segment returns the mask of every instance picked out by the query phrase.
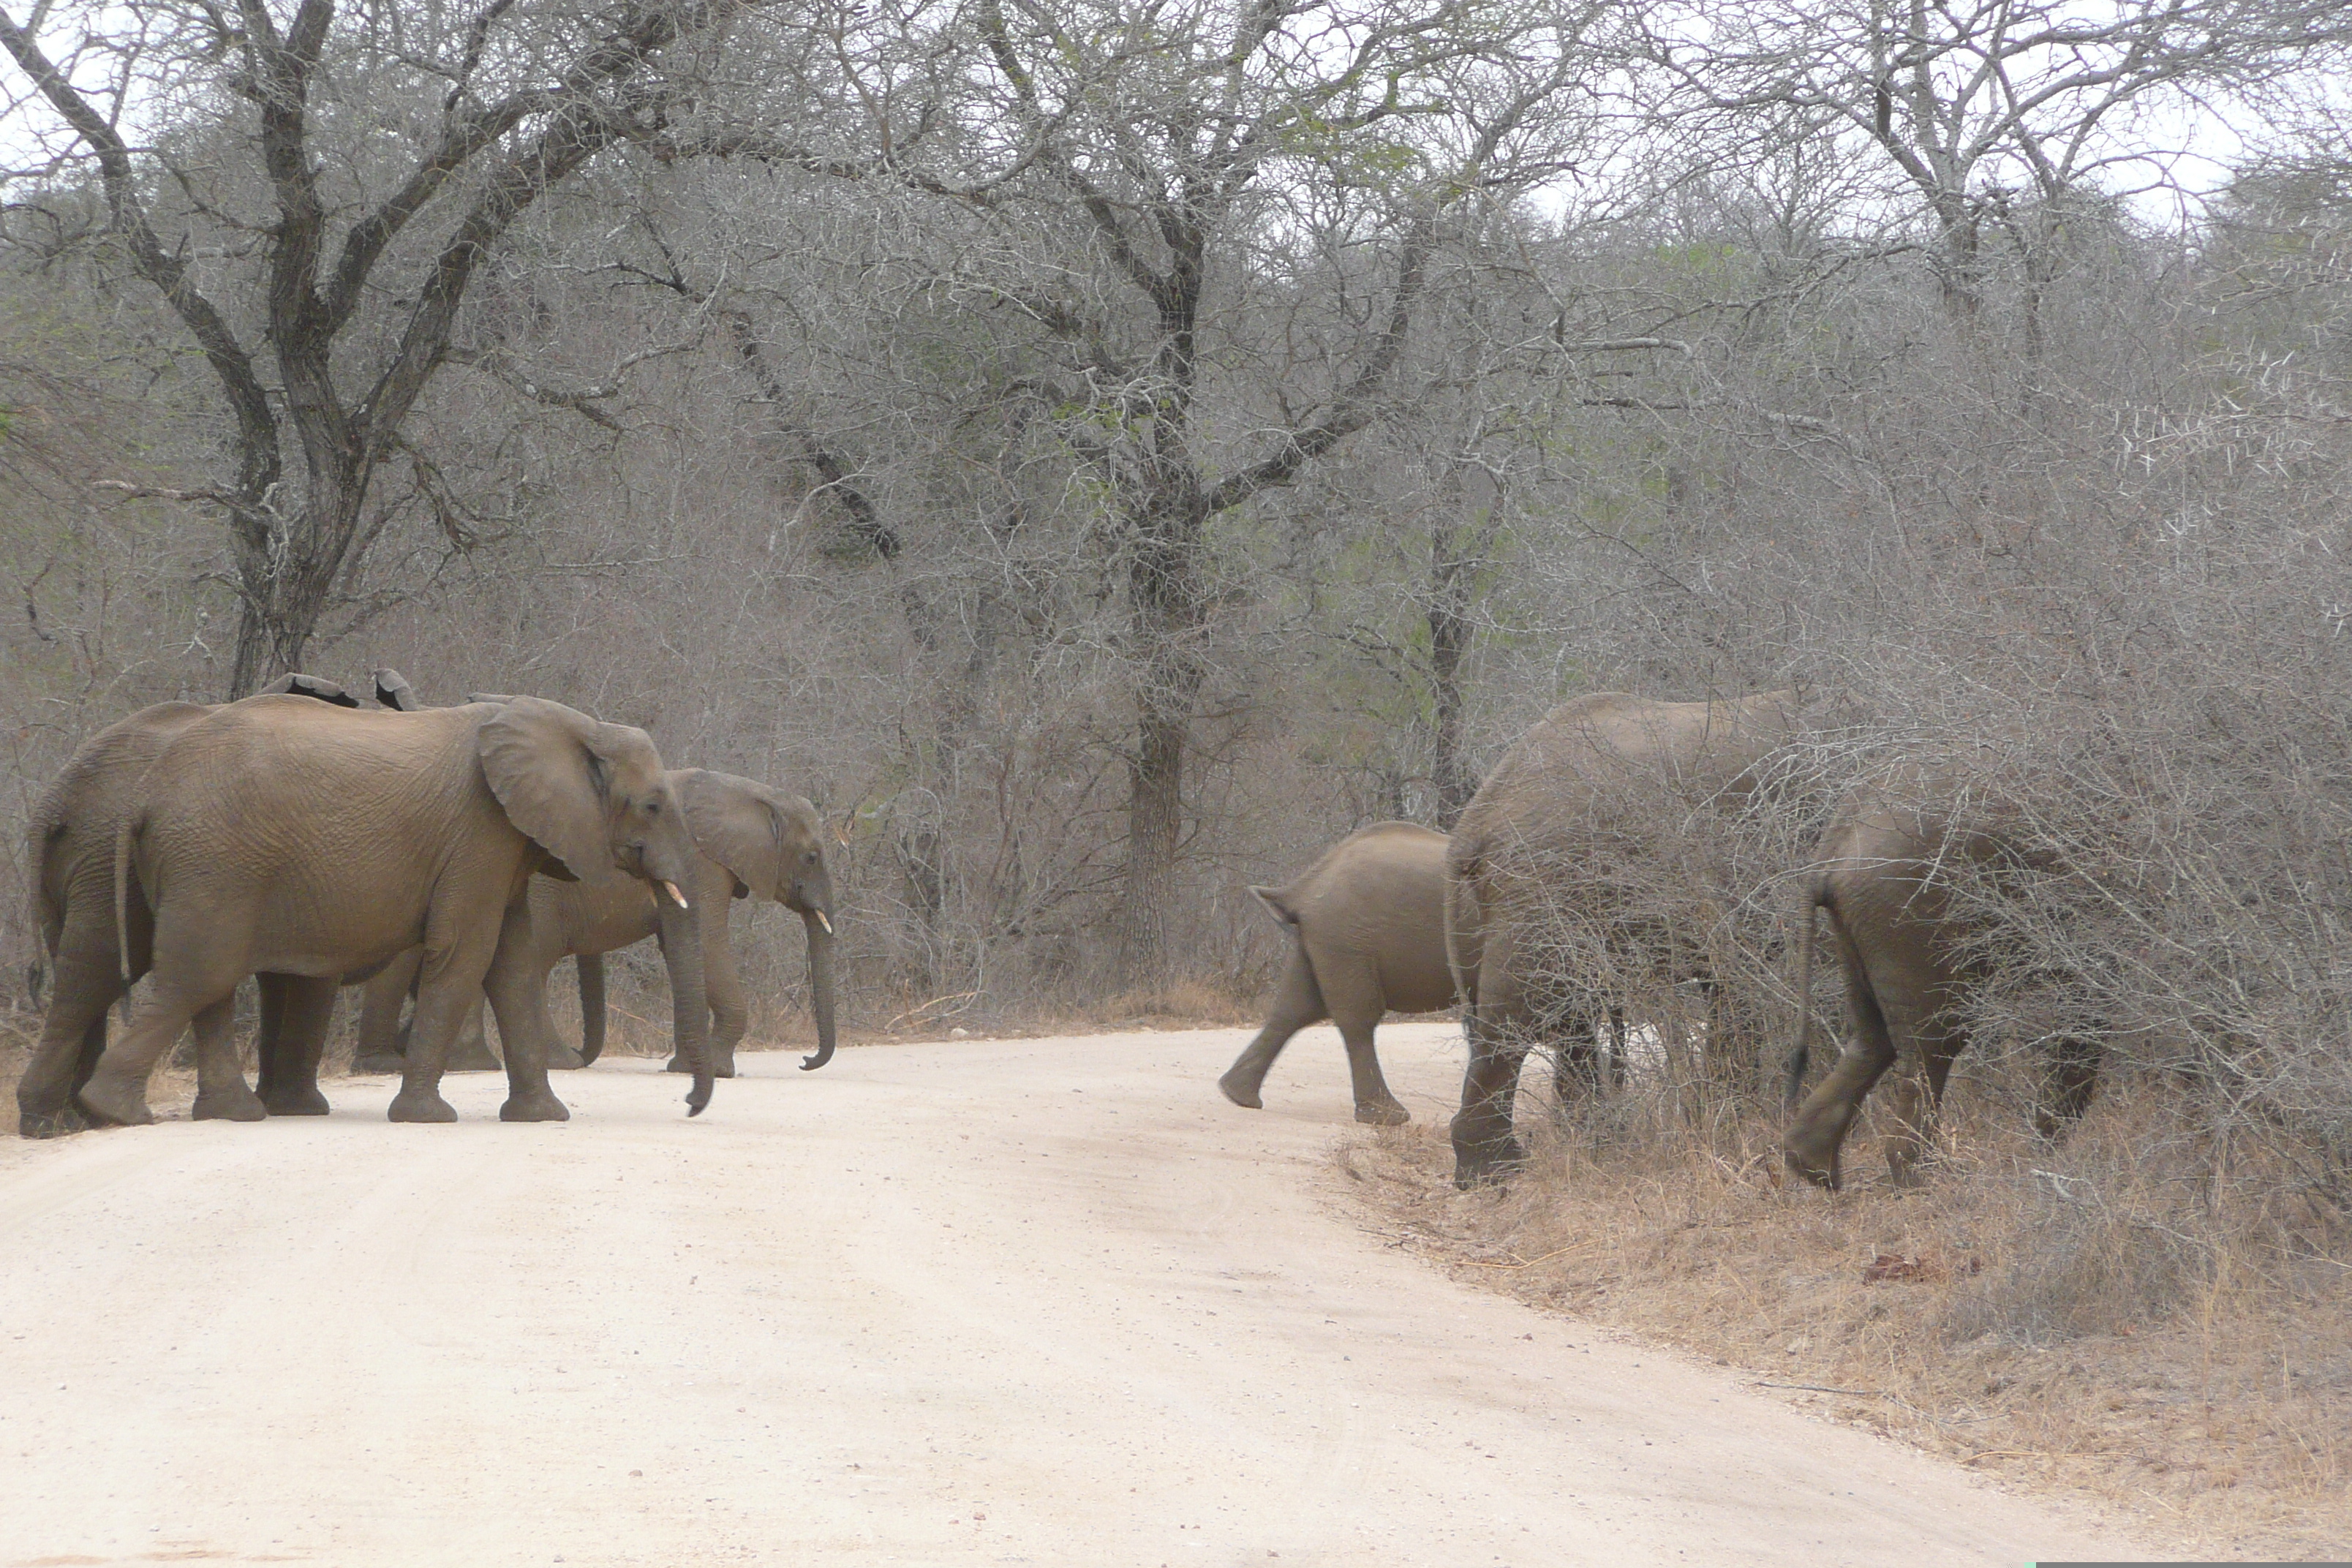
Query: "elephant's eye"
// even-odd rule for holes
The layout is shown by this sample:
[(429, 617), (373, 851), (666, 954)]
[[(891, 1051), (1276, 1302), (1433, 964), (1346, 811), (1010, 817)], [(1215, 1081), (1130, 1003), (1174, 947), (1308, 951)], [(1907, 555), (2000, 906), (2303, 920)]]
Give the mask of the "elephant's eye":
[(660, 803), (657, 799), (648, 802), (646, 808), (647, 816), (658, 816), (660, 812)]

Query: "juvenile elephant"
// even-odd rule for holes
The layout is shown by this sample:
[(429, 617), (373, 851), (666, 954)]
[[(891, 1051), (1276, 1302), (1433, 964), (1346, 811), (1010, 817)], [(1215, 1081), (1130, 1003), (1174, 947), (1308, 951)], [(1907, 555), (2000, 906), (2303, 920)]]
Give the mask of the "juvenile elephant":
[[(1799, 1041), (1788, 1062), (1784, 1098), (1795, 1117), (1783, 1143), (1789, 1169), (1828, 1189), (1841, 1184), (1841, 1146), (1873, 1085), (1899, 1061), (1893, 1121), (1883, 1147), (1897, 1185), (1915, 1184), (1916, 1162), (1933, 1130), (1951, 1066), (1969, 1042), (1964, 1016), (1972, 990), (1987, 979), (1977, 916), (1955, 906), (1954, 879), (2000, 868), (2049, 868), (1999, 808), (1968, 790), (1955, 773), (1911, 769), (1888, 784), (1858, 793), (1843, 805), (1819, 839), (1799, 915)], [(1797, 1103), (1811, 1053), (1812, 1019), (1810, 998), (1816, 910), (1823, 911), (1843, 966), (1853, 1042), (1801, 1107)], [(2083, 1115), (2095, 1088), (2101, 1050), (2097, 1040), (2071, 1036), (2053, 1042), (2035, 1120), (2043, 1136), (2055, 1136)]]
[[(1662, 702), (1618, 693), (1591, 695), (1559, 706), (1516, 744), (1471, 800), (1448, 844), (1445, 916), (1450, 961), (1463, 1000), (1469, 1056), (1460, 1107), (1451, 1124), (1459, 1186), (1515, 1169), (1523, 1153), (1512, 1129), (1512, 1108), (1523, 1059), (1539, 1034), (1556, 1038), (1564, 1092), (1597, 1085), (1601, 1074), (1594, 1034), (1614, 1001), (1598, 983), (1563, 973), (1562, 945), (1582, 943), (1584, 959), (1663, 984), (1710, 976), (1695, 930), (1659, 916), (1659, 879), (1673, 878), (1677, 838), (1696, 815), (1736, 812), (1765, 775), (1760, 764), (1807, 722), (1793, 691), (1775, 691), (1732, 700)], [(1716, 990), (1717, 1029), (1729, 1034), (1730, 1011)]]
[[(27, 830), (30, 902), (51, 968), (51, 997), (40, 1039), (16, 1089), (21, 1135), (48, 1137), (83, 1127), (71, 1098), (89, 1076), (107, 1044), (107, 1009), (149, 968), (151, 910), (136, 888), (129, 889), (119, 936), (112, 879), (117, 833), (138, 808), (148, 770), (173, 740), (218, 707), (174, 701), (152, 705), (109, 726), (80, 745), (36, 803)], [(200, 1055), (197, 1118), (257, 1119), (276, 1085), (267, 1083), (260, 1100), (247, 1089), (233, 1052)], [(272, 683), (267, 694), (296, 694), (343, 709), (359, 705), (340, 685), (310, 676), (291, 673)], [(289, 1010), (284, 977), (262, 976), (262, 1016), (265, 1032), (280, 1026)]]
[(1445, 952), (1444, 906), (1446, 836), (1409, 822), (1391, 821), (1366, 826), (1329, 848), (1311, 868), (1280, 888), (1253, 887), (1251, 890), (1290, 931), (1292, 952), (1265, 1025), (1218, 1082), (1225, 1097), (1244, 1108), (1262, 1109), (1261, 1086), (1271, 1066), (1295, 1032), (1328, 1017), (1339, 1026), (1348, 1053), (1358, 1122), (1399, 1125), (1411, 1118), (1385, 1084), (1375, 1049), (1374, 1029), (1386, 1012), (1431, 1012), (1454, 1005), (1456, 993)]
[[(566, 1119), (546, 1079), (544, 1036), (530, 1029), (520, 959), (530, 933), (526, 889), (535, 871), (564, 879), (612, 865), (662, 893), (666, 946), (682, 994), (700, 992), (700, 960), (678, 884), (691, 875), (692, 852), (677, 799), (647, 736), (534, 698), (418, 712), (334, 712), (315, 702), (266, 696), (229, 705), (185, 728), (155, 760), (139, 808), (118, 838), (113, 874), (120, 909), (134, 877), (153, 911), (152, 987), (77, 1097), (92, 1120), (129, 1125), (151, 1121), (144, 1089), (156, 1059), (191, 1021), (204, 1044), (226, 1034), (234, 986), (248, 972), (306, 976), (331, 1000), (331, 984), (420, 944), (426, 950), (418, 1018), (401, 1089), (387, 1112), (395, 1122), (455, 1120), (437, 1086), (452, 1036), (476, 989), (487, 989), (505, 1037), (510, 1093), (499, 1115), (509, 1121)], [(698, 1113), (711, 1088), (702, 1020), (680, 1014), (679, 1037), (699, 1070), (688, 1102)]]

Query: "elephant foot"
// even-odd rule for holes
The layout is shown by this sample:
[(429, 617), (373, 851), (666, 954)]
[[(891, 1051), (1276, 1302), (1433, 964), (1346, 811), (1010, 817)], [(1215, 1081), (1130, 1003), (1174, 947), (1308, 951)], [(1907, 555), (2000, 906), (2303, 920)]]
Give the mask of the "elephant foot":
[(454, 1122), (458, 1119), (454, 1108), (434, 1089), (404, 1087), (387, 1108), (387, 1120), (395, 1122), (438, 1123)]
[(19, 1132), (24, 1139), (43, 1139), (59, 1137), (88, 1130), (91, 1123), (69, 1102), (53, 1106), (32, 1107), (20, 1105)]
[(349, 1070), (352, 1076), (400, 1076), (405, 1069), (404, 1058), (398, 1054), (388, 1052), (375, 1052), (355, 1057)]
[(484, 1043), (477, 1041), (470, 1044), (461, 1044), (453, 1050), (450, 1061), (444, 1069), (448, 1072), (493, 1072), (504, 1070), (504, 1065), (491, 1053)]
[(1502, 1184), (1522, 1169), (1525, 1160), (1524, 1150), (1515, 1135), (1507, 1135), (1491, 1143), (1472, 1147), (1457, 1146), (1457, 1160), (1454, 1184), (1458, 1190), (1467, 1191), (1483, 1184)]
[(324, 1116), (331, 1112), (330, 1103), (314, 1085), (298, 1089), (267, 1090), (261, 1094), (261, 1102), (271, 1116)]
[[(719, 1079), (730, 1079), (737, 1076), (736, 1066), (731, 1051), (714, 1055), (712, 1077)], [(665, 1072), (690, 1075), (695, 1071), (691, 1062), (681, 1054), (674, 1054), (665, 1066)]]
[(145, 1100), (143, 1086), (120, 1084), (95, 1077), (76, 1096), (80, 1110), (93, 1126), (134, 1126), (152, 1124), (154, 1117)]
[[(1237, 1069), (1231, 1069), (1218, 1080), (1218, 1088), (1226, 1099), (1237, 1106), (1255, 1110), (1263, 1109), (1260, 1082), (1240, 1075)], [(1360, 1107), (1357, 1115), (1359, 1121), (1368, 1120)]]
[(1823, 1161), (1790, 1143), (1784, 1148), (1784, 1163), (1790, 1172), (1800, 1178), (1824, 1190), (1837, 1191), (1841, 1183), (1836, 1153)]
[(499, 1117), (502, 1121), (565, 1121), (569, 1120), (569, 1110), (550, 1090), (541, 1090), (512, 1094), (500, 1109)]
[(233, 1088), (199, 1089), (191, 1110), (191, 1120), (221, 1120), (237, 1121), (258, 1121), (266, 1119), (268, 1112), (264, 1101), (240, 1080)]
[(547, 1067), (551, 1070), (580, 1070), (589, 1065), (581, 1052), (565, 1043), (556, 1042), (549, 1048)]
[(1360, 1102), (1355, 1108), (1354, 1120), (1359, 1123), (1379, 1126), (1396, 1126), (1407, 1124), (1411, 1120), (1410, 1112), (1400, 1103), (1391, 1099), (1384, 1101)]

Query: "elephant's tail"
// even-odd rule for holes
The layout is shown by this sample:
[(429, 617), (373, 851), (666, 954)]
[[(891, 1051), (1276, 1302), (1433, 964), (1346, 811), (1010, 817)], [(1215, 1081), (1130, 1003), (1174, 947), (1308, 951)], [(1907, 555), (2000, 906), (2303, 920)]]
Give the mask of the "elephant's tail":
[(1786, 1061), (1782, 1097), (1785, 1110), (1792, 1115), (1798, 1107), (1810, 1061), (1811, 1035), (1814, 1020), (1811, 1001), (1811, 973), (1816, 942), (1817, 911), (1829, 902), (1831, 897), (1828, 870), (1816, 869), (1808, 882), (1800, 907), (1797, 937), (1798, 970), (1796, 990), (1800, 1018), (1797, 1042)]
[(141, 817), (135, 814), (117, 827), (112, 865), (114, 917), (117, 938), (118, 965), (123, 984), (121, 1002), (124, 1021), (127, 1025), (131, 1013), (131, 959), (128, 938), (128, 911), (132, 846), (141, 824)]
[(1465, 1010), (1465, 1019), (1475, 1013), (1485, 942), (1489, 933), (1485, 930), (1486, 911), (1479, 893), (1480, 864), (1475, 858), (1466, 858), (1458, 863), (1449, 850), (1443, 902), (1445, 956), (1456, 997)]

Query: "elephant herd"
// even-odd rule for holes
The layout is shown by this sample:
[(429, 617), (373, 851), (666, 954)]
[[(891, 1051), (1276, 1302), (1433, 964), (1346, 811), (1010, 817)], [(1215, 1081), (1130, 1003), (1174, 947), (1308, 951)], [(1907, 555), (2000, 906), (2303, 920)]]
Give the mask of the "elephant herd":
[[(747, 1022), (727, 925), (731, 900), (751, 895), (782, 903), (805, 922), (819, 1068), (834, 1054), (833, 894), (817, 814), (808, 801), (730, 774), (666, 768), (646, 734), (532, 696), (479, 696), (461, 706), (425, 710), (396, 673), (378, 672), (373, 709), (330, 682), (297, 674), (239, 703), (151, 706), (86, 742), (37, 805), (31, 829), (33, 901), (55, 977), (45, 1030), (16, 1092), (26, 1137), (151, 1121), (146, 1085), (163, 1052), (194, 1030), (200, 1120), (325, 1113), (318, 1070), (338, 987), (366, 984), (361, 1059), (383, 1065), (402, 1000), (416, 996), (392, 1121), (452, 1121), (437, 1082), (486, 1001), (503, 1040), (507, 1121), (564, 1120), (548, 1070), (593, 1061), (603, 1045), (602, 953), (655, 935), (672, 984), (675, 1070), (692, 1074), (689, 1115), (706, 1107)], [(1640, 896), (1680, 847), (1759, 803), (1798, 806), (1817, 773), (1790, 764), (1852, 726), (1844, 703), (1779, 691), (1729, 700), (1667, 702), (1602, 693), (1562, 704), (1509, 750), (1446, 836), (1396, 821), (1356, 832), (1287, 886), (1252, 889), (1290, 932), (1293, 951), (1266, 1024), (1218, 1083), (1228, 1100), (1256, 1109), (1268, 1068), (1297, 1029), (1329, 1017), (1346, 1042), (1359, 1121), (1404, 1122), (1373, 1049), (1382, 1015), (1462, 1006), (1470, 1056), (1452, 1133), (1460, 1185), (1503, 1176), (1523, 1160), (1512, 1108), (1528, 1050), (1549, 1044), (1566, 1095), (1595, 1090), (1623, 1073), (1626, 1010), (1636, 992), (1694, 982), (1708, 995), (1711, 1051), (1742, 1025), (1697, 921)], [(1910, 1181), (1984, 971), (1975, 917), (1949, 896), (1950, 868), (2032, 858), (1965, 765), (1900, 766), (1832, 803), (1801, 875), (1800, 995), (1809, 987), (1818, 912), (1843, 968), (1853, 1041), (1800, 1104), (1812, 1031), (1807, 1007), (1785, 1072), (1786, 1163), (1804, 1178), (1835, 1188), (1842, 1144), (1872, 1086), (1903, 1061), (1885, 1152), (1896, 1181)], [(2095, 1041), (2058, 1041), (2039, 1125), (2053, 1134), (2084, 1110), (2099, 1058)], [(577, 1054), (557, 1039), (545, 996), (551, 969), (566, 955), (580, 962), (584, 1038)], [(234, 990), (250, 974), (259, 989), (258, 1089), (247, 1087), (231, 1035)], [(152, 982), (110, 1044), (106, 1013), (143, 974)]]
[[(434, 1122), (456, 1117), (438, 1088), (454, 1039), (486, 998), (499, 1026), (509, 1089), (502, 1120), (562, 1121), (569, 1114), (549, 1083), (550, 1058), (593, 1059), (603, 1040), (599, 953), (657, 936), (674, 994), (675, 1070), (690, 1073), (689, 1115), (706, 1107), (747, 1021), (726, 927), (731, 900), (754, 895), (784, 903), (805, 921), (819, 1049), (803, 1066), (820, 1067), (834, 1052), (832, 891), (816, 812), (808, 801), (722, 773), (666, 769), (647, 734), (534, 697), (483, 696), (457, 708), (420, 709), (405, 681), (388, 670), (375, 678), (376, 709), (316, 677), (286, 676), (262, 695), (222, 706), (159, 703), (114, 724), (82, 745), (36, 805), (30, 831), (33, 902), (54, 978), (43, 1035), (16, 1089), (25, 1136), (152, 1121), (146, 1086), (163, 1053), (192, 1028), (198, 1072), (197, 1119), (325, 1114), (318, 1071), (337, 989), (372, 984), (371, 1013), (394, 1012), (413, 984), (416, 1002), (390, 1120)], [(585, 1048), (576, 1057), (556, 1041), (544, 994), (549, 970), (567, 953), (582, 960)], [(258, 1091), (247, 1086), (231, 1036), (234, 990), (249, 974), (259, 989)], [(106, 1011), (144, 974), (152, 983), (110, 1044)]]
[[(1470, 1058), (1452, 1132), (1459, 1186), (1503, 1176), (1524, 1158), (1511, 1122), (1520, 1068), (1537, 1043), (1552, 1047), (1564, 1094), (1594, 1089), (1623, 1067), (1625, 978), (1701, 984), (1709, 996), (1711, 1037), (1737, 1028), (1731, 999), (1708, 965), (1702, 934), (1641, 896), (1682, 840), (1704, 837), (1704, 818), (1729, 818), (1777, 794), (1802, 793), (1817, 773), (1802, 765), (1855, 724), (1841, 697), (1810, 703), (1780, 690), (1734, 700), (1661, 702), (1619, 694), (1592, 694), (1558, 707), (1511, 749), (1466, 806), (1450, 837), (1408, 823), (1380, 823), (1346, 838), (1289, 885), (1252, 889), (1290, 931), (1293, 952), (1266, 1024), (1219, 1082), (1230, 1100), (1256, 1109), (1265, 1073), (1293, 1033), (1327, 1016), (1339, 1027), (1349, 1055), (1358, 1121), (1392, 1125), (1408, 1118), (1381, 1079), (1372, 1033), (1382, 1014), (1461, 1006)], [(1832, 1189), (1841, 1183), (1840, 1148), (1869, 1090), (1892, 1066), (1904, 1062), (1885, 1151), (1896, 1183), (1910, 1183), (1953, 1060), (1966, 1046), (1966, 1003), (1986, 975), (1976, 915), (1950, 897), (1951, 868), (2033, 858), (1970, 767), (1899, 765), (1832, 803), (1810, 856), (1795, 867), (1802, 887), (1799, 996), (1808, 995), (1816, 911), (1824, 918), (1844, 974), (1853, 1043), (1800, 1103), (1811, 1043), (1808, 1006), (1785, 1069), (1786, 1163), (1798, 1175)], [(2095, 1041), (2057, 1040), (2037, 1124), (2053, 1136), (2084, 1110), (2095, 1077)]]

